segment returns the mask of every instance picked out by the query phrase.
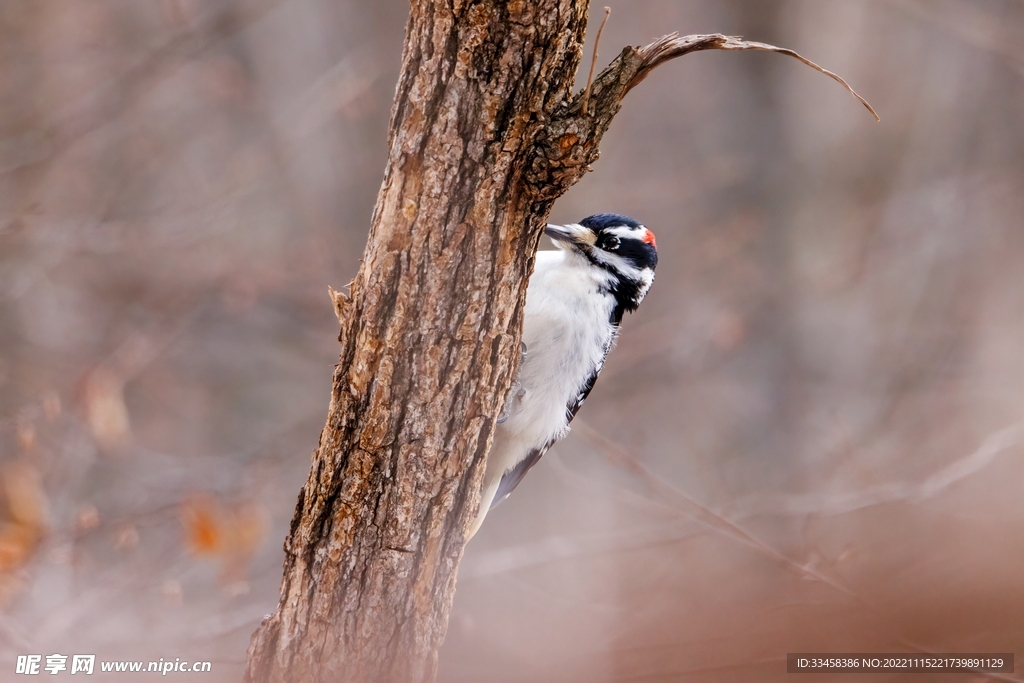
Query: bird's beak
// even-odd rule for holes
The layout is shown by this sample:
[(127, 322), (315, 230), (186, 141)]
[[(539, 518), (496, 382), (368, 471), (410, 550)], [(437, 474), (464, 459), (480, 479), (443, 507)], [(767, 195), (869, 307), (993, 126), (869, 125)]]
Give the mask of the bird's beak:
[(567, 245), (593, 245), (596, 240), (596, 235), (589, 229), (577, 224), (570, 224), (563, 226), (548, 224), (545, 230), (545, 234), (557, 243), (564, 243)]

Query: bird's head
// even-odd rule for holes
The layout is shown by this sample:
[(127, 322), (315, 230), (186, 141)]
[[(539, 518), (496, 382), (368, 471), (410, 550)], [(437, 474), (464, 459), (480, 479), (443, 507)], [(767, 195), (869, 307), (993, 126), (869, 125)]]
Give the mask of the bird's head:
[(634, 219), (619, 214), (597, 214), (581, 220), (578, 224), (558, 225), (548, 225), (545, 232), (559, 248), (578, 253), (592, 265), (607, 272), (610, 287), (626, 310), (635, 310), (652, 284), (658, 259), (654, 233)]

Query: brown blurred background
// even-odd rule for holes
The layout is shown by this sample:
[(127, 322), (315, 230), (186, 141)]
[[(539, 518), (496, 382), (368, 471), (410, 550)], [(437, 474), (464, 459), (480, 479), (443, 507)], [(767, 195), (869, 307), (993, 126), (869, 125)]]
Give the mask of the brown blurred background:
[[(1024, 4), (1017, 0), (701, 0), (631, 0), (615, 5), (602, 40), (602, 66), (626, 43), (640, 44), (667, 32), (724, 32), (790, 47), (846, 77), (880, 111), (880, 124), (835, 83), (786, 57), (760, 53), (699, 53), (664, 66), (630, 96), (603, 145), (601, 162), (554, 209), (555, 223), (610, 210), (638, 217), (657, 233), (662, 263), (645, 307), (632, 317), (573, 433), (544, 459), (467, 548), (439, 678), (445, 683), (496, 682), (772, 681), (784, 679), (787, 651), (1015, 651), (1024, 670)], [(96, 653), (98, 660), (211, 660), (212, 675), (169, 674), (183, 680), (236, 681), (251, 631), (276, 606), (285, 531), (327, 409), (337, 327), (326, 287), (344, 285), (356, 271), (385, 158), (386, 128), (407, 6), (396, 0), (3, 0), (0, 11), (0, 680), (12, 680), (16, 654)], [(914, 675), (913, 681), (964, 680), (971, 677)]]

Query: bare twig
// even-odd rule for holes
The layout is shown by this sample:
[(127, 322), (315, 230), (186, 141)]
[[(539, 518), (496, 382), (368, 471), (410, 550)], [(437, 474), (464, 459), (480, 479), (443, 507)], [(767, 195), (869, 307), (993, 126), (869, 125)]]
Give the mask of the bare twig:
[(590, 95), (593, 79), (594, 72), (598, 55), (598, 47), (602, 33), (610, 15), (610, 7), (604, 7), (605, 15), (596, 35), (588, 78), (583, 97), (582, 114), (587, 116)]
[[(801, 563), (755, 537), (735, 522), (723, 516), (694, 499), (673, 484), (644, 466), (634, 454), (624, 449), (584, 421), (578, 418), (573, 422), (574, 432), (582, 432), (583, 436), (601, 448), (612, 461), (622, 466), (645, 483), (653, 494), (674, 507), (683, 515), (710, 530), (721, 534), (753, 549), (806, 577), (816, 580), (849, 597), (877, 616), (881, 615), (881, 607), (877, 601), (819, 570), (811, 563)], [(926, 495), (933, 495), (936, 487), (941, 488), (954, 480), (976, 471), (981, 465), (976, 461), (985, 459), (982, 453), (994, 452), (1009, 445), (1018, 443), (1014, 438), (1019, 436), (1020, 425), (1015, 425), (992, 436), (967, 461), (955, 464), (929, 480), (935, 480), (931, 486), (925, 485)], [(909, 651), (924, 653), (938, 651), (935, 647), (908, 638), (893, 629), (889, 635)], [(981, 678), (1005, 681), (1020, 681), (1021, 679), (990, 671), (974, 671)]]
[(843, 78), (811, 61), (792, 50), (754, 41), (748, 41), (738, 37), (719, 34), (697, 35), (679, 37), (678, 32), (664, 36), (637, 51), (642, 60), (639, 68), (626, 85), (626, 93), (646, 78), (654, 68), (667, 61), (691, 52), (709, 49), (730, 50), (730, 51), (753, 50), (773, 52), (793, 57), (808, 66), (830, 77), (839, 83), (869, 110), (877, 122), (880, 118), (869, 103), (855, 91)]
[(697, 501), (671, 483), (647, 469), (639, 460), (584, 421), (577, 419), (573, 424), (574, 430), (582, 433), (585, 438), (598, 445), (619, 464), (643, 481), (655, 495), (674, 504), (689, 518), (711, 530), (725, 535), (804, 575), (819, 581), (842, 593), (857, 599), (863, 599), (853, 589), (825, 574), (808, 563), (800, 563), (753, 536), (739, 525)]
[(761, 499), (739, 506), (744, 516), (764, 514), (836, 516), (879, 505), (898, 503), (919, 503), (939, 495), (956, 483), (975, 474), (991, 464), (1002, 453), (1024, 445), (1024, 421), (1004, 428), (988, 436), (975, 451), (953, 462), (930, 475), (921, 483), (892, 483), (856, 492), (797, 495)]

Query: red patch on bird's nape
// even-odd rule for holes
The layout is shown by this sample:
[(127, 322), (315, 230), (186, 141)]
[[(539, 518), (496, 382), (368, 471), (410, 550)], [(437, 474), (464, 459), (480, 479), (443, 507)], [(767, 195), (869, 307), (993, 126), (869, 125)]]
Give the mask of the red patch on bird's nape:
[(649, 244), (656, 249), (657, 248), (655, 236), (653, 232), (649, 229), (645, 227), (645, 233), (642, 239), (643, 242)]

